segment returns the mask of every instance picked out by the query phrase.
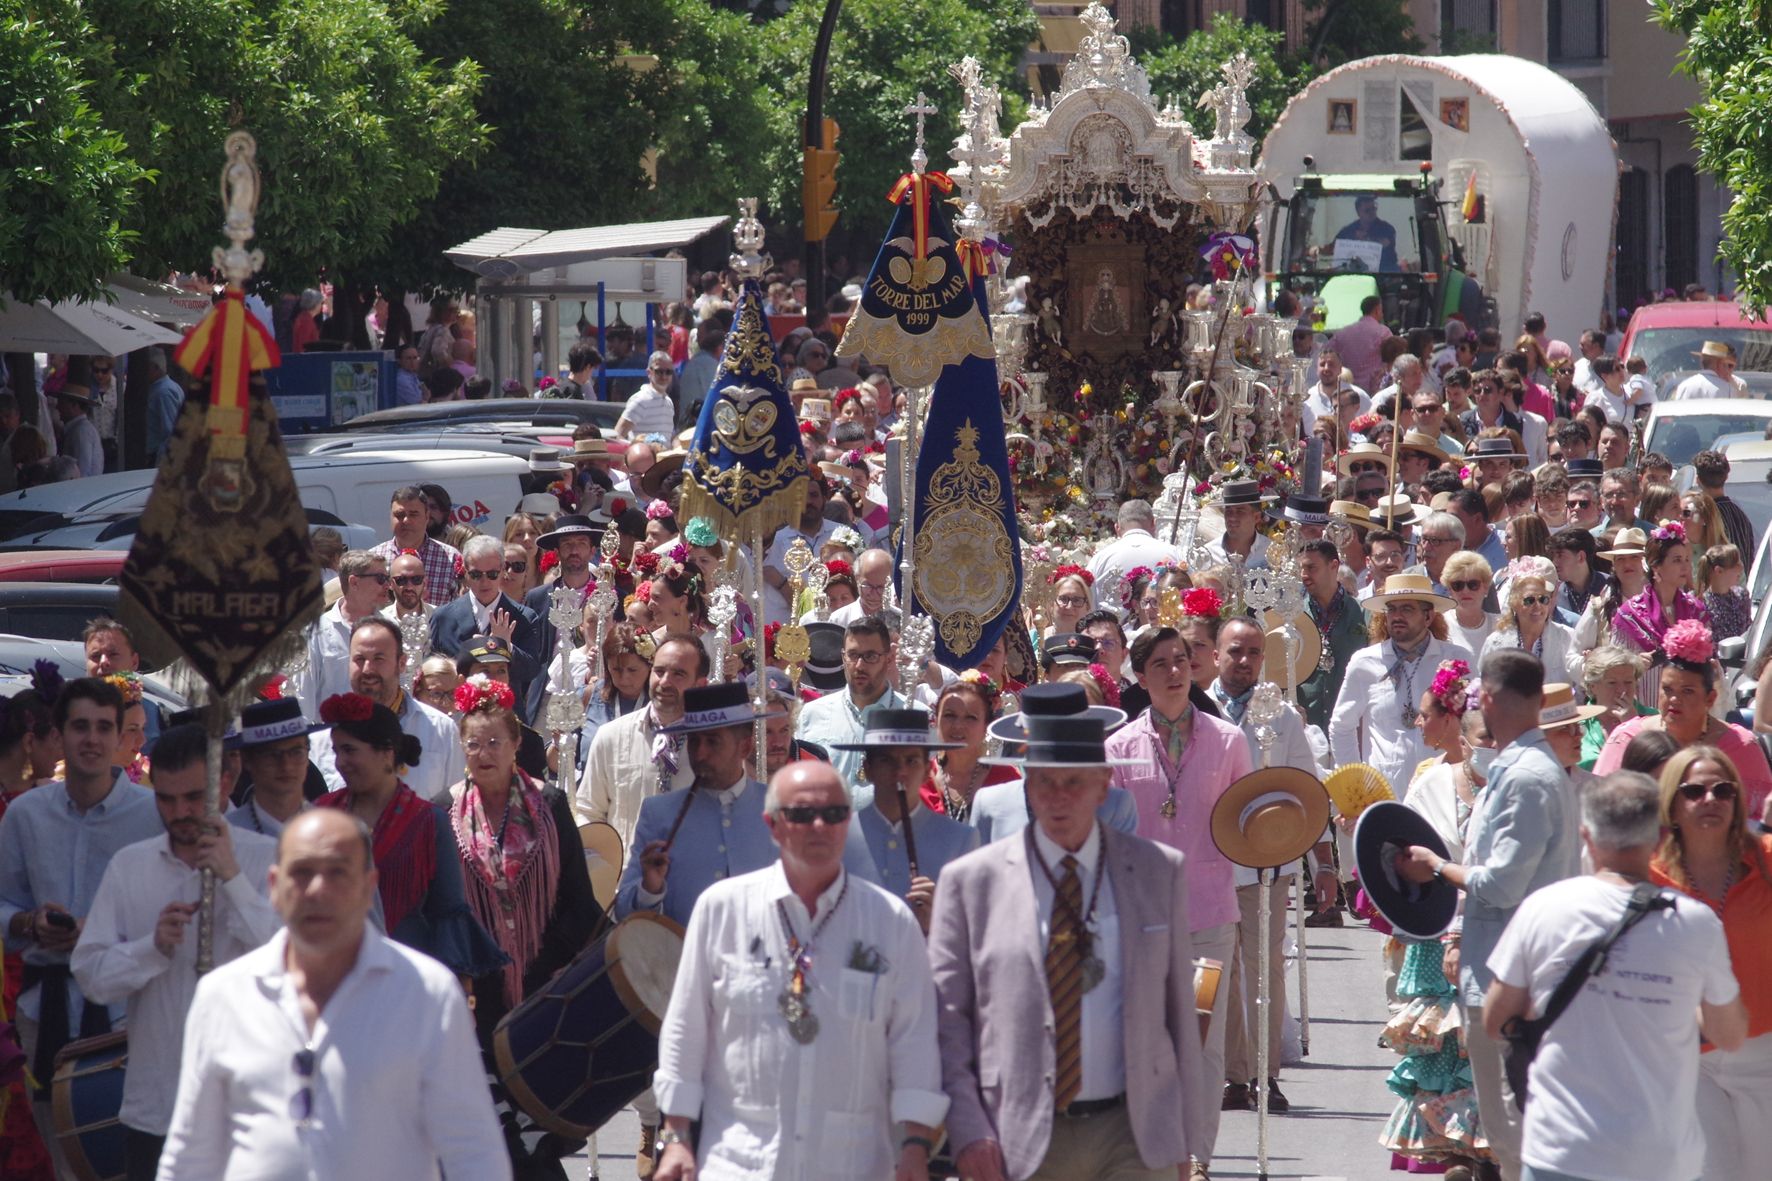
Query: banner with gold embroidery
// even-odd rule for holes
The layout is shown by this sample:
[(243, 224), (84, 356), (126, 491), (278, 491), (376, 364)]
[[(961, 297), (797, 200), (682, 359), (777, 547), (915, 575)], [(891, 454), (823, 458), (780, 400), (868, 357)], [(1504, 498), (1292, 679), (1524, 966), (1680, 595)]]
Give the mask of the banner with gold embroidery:
[(710, 517), (725, 536), (746, 542), (779, 526), (797, 526), (804, 508), (810, 473), (794, 414), (775, 355), (758, 280), (745, 278), (720, 366), (702, 409), (685, 465), (679, 518)]
[(899, 207), (836, 351), (838, 358), (865, 356), (869, 362), (888, 366), (896, 383), (924, 387), (934, 382), (944, 367), (967, 357), (995, 360), (988, 325), (980, 314), (968, 269), (962, 263), (954, 232), (937, 194), (952, 191), (953, 182), (941, 172), (906, 173), (887, 196)]
[[(962, 670), (979, 664), (1017, 615), (1022, 586), (1019, 538), (994, 349), (981, 356), (970, 355), (944, 368), (936, 379), (916, 461), (912, 536), (915, 604), (934, 620), (937, 661)], [(977, 248), (967, 241), (970, 283), (974, 304), (969, 316), (989, 343), (984, 268), (970, 253)]]

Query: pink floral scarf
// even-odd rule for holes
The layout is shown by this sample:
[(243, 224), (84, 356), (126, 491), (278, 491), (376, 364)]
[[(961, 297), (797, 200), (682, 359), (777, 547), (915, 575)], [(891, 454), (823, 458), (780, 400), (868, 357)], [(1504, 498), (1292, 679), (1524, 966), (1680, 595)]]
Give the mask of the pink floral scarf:
[(476, 917), (511, 959), (504, 971), (505, 1003), (513, 1006), (523, 999), (524, 970), (538, 955), (555, 898), (559, 876), (558, 838), (551, 812), (531, 778), (518, 767), (503, 821), (497, 827), (488, 823), (479, 788), (470, 781), (457, 784), (451, 793), (450, 818), (464, 864), (468, 900)]

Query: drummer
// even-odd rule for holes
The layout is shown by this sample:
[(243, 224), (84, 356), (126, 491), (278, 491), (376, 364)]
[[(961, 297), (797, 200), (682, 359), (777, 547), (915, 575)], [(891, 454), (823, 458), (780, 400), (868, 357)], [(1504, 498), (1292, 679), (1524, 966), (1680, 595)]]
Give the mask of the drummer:
[[(921, 708), (879, 709), (867, 714), (862, 741), (836, 748), (863, 753), (862, 773), (873, 788), (872, 802), (858, 810), (856, 820), (882, 884), (888, 891), (905, 898), (926, 934), (932, 912), (936, 878), (946, 864), (978, 847), (978, 830), (922, 806), (919, 789), (932, 750), (951, 750), (962, 744), (941, 741), (931, 733), (929, 714)], [(907, 808), (910, 832), (905, 832)]]

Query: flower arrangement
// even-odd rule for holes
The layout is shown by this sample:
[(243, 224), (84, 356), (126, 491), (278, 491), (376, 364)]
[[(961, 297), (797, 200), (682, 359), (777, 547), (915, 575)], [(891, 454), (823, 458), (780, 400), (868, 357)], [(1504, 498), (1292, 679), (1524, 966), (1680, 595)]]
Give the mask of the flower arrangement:
[(683, 539), (689, 545), (711, 548), (717, 546), (719, 542), (718, 533), (712, 521), (706, 517), (693, 517), (685, 525), (683, 531)]
[(1437, 669), (1428, 692), (1445, 711), (1456, 716), (1462, 716), (1468, 709), (1467, 689), (1471, 670), (1467, 661), (1454, 659), (1442, 662)]
[(1688, 539), (1684, 524), (1675, 520), (1664, 520), (1650, 532), (1650, 538), (1664, 544), (1686, 544)]
[(554, 496), (565, 512), (576, 512), (578, 508), (578, 498), (576, 490), (570, 481), (564, 479), (548, 484), (547, 493)]
[(120, 691), (126, 707), (140, 704), (142, 700), (142, 685), (140, 677), (132, 671), (105, 676), (104, 681)]
[(1116, 709), (1120, 707), (1121, 695), (1119, 685), (1103, 664), (1091, 663), (1086, 669), (1100, 688), (1106, 704)]
[(847, 387), (837, 391), (832, 398), (832, 412), (840, 411), (843, 406), (849, 402), (854, 401), (859, 402), (860, 392), (857, 387)]
[(783, 626), (781, 621), (767, 623), (764, 629), (764, 646), (766, 663), (774, 659), (775, 653), (776, 638)]
[(1255, 257), (1254, 241), (1245, 235), (1223, 232), (1212, 234), (1200, 251), (1201, 257), (1209, 266), (1216, 281), (1227, 281), (1251, 268)]
[(366, 722), (374, 716), (375, 703), (368, 697), (352, 692), (330, 696), (321, 704), (320, 711), (321, 720), (330, 724)]
[(554, 377), (550, 376), (544, 376), (537, 382), (537, 392), (539, 393), (555, 387), (558, 383)]
[(452, 560), (452, 571), (455, 579), (460, 580), (464, 578), (466, 570), (464, 561), (461, 555), (457, 553)]
[(1084, 582), (1085, 586), (1092, 588), (1095, 580), (1093, 575), (1083, 566), (1075, 564), (1066, 564), (1056, 567), (1047, 579), (1048, 585), (1055, 585), (1061, 580), (1072, 577), (1078, 578)]
[(1700, 620), (1692, 619), (1679, 622), (1668, 628), (1663, 638), (1662, 648), (1669, 659), (1682, 664), (1701, 668), (1708, 665), (1714, 652), (1715, 645), (1711, 629)]
[(642, 551), (634, 556), (632, 563), (632, 570), (647, 581), (659, 575), (662, 562), (660, 555), (651, 551)]
[(866, 546), (860, 533), (851, 526), (840, 525), (832, 532), (829, 541), (847, 549), (852, 553), (858, 553)]
[(1222, 616), (1226, 605), (1224, 598), (1216, 589), (1209, 587), (1194, 587), (1183, 590), (1181, 594), (1183, 616), (1206, 617)]
[(802, 436), (810, 437), (818, 435), (818, 428), (812, 421), (801, 421), (799, 425), (799, 430)]
[(988, 710), (995, 714), (1002, 688), (986, 674), (976, 668), (963, 671), (957, 681), (977, 687), (985, 697)]
[(674, 520), (674, 512), (669, 502), (661, 498), (649, 503), (645, 511), (647, 520)]
[(489, 713), (499, 710), (511, 710), (515, 704), (515, 694), (507, 683), (493, 680), (484, 674), (474, 674), (457, 686), (454, 693), (454, 703), (458, 711), (464, 715), (476, 712)]
[(559, 565), (559, 555), (554, 549), (541, 552), (538, 563), (538, 572), (545, 575)]
[(843, 453), (839, 461), (843, 466), (851, 468), (860, 468), (866, 463), (866, 453), (859, 449), (852, 449)]
[(834, 580), (840, 578), (853, 578), (854, 576), (852, 564), (842, 559), (834, 559), (826, 564), (827, 575), (829, 580)]
[(628, 603), (636, 602), (646, 604), (650, 603), (652, 585), (650, 581), (642, 581), (637, 584), (633, 593), (629, 598)]

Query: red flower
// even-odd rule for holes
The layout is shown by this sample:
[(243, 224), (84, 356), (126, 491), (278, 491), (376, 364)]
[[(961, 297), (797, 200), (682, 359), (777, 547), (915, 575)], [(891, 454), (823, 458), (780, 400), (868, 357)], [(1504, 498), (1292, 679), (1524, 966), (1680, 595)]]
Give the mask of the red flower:
[(654, 577), (657, 573), (660, 565), (659, 555), (650, 551), (643, 551), (635, 556), (633, 562), (633, 568), (640, 574), (648, 578)]
[(1182, 592), (1182, 606), (1184, 615), (1193, 616), (1216, 616), (1222, 613), (1225, 603), (1218, 591), (1210, 587), (1188, 588)]
[(1074, 564), (1065, 564), (1057, 567), (1048, 577), (1048, 585), (1055, 585), (1059, 581), (1068, 577), (1078, 577), (1089, 587), (1093, 587), (1094, 579), (1092, 574), (1082, 566)]
[(330, 724), (366, 722), (373, 717), (375, 705), (371, 698), (355, 693), (344, 693), (329, 697), (322, 704), (320, 710), (321, 720)]
[(515, 703), (514, 693), (508, 684), (481, 676), (477, 676), (458, 684), (454, 694), (454, 700), (457, 710), (464, 714), (477, 711), (489, 712), (495, 709), (511, 710)]
[(833, 559), (826, 566), (829, 579), (853, 576), (853, 569), (850, 563), (842, 559)]
[(279, 673), (269, 677), (259, 690), (258, 695), (261, 700), (272, 701), (281, 699), (283, 695), (283, 687), (287, 682), (287, 678), (283, 674)]
[(629, 504), (625, 499), (617, 497), (608, 502), (608, 511), (612, 519), (619, 516), (627, 510)]
[(858, 400), (860, 391), (854, 387), (849, 387), (838, 390), (833, 397), (832, 402), (833, 411), (841, 409), (847, 402)]
[(544, 575), (558, 565), (559, 560), (557, 552), (553, 550), (548, 550), (541, 553), (538, 563), (538, 571)]
[(776, 638), (783, 625), (781, 622), (771, 622), (765, 626), (764, 633), (765, 657), (765, 663), (774, 658)]
[(459, 580), (465, 576), (465, 564), (462, 557), (459, 553), (453, 558), (452, 567), (454, 576)]
[(1103, 664), (1091, 663), (1087, 670), (1101, 689), (1107, 705), (1116, 709), (1120, 707), (1121, 693), (1119, 685)]
[(814, 423), (807, 421), (802, 421), (799, 427), (800, 433), (805, 436), (811, 436), (817, 434), (817, 428)]

